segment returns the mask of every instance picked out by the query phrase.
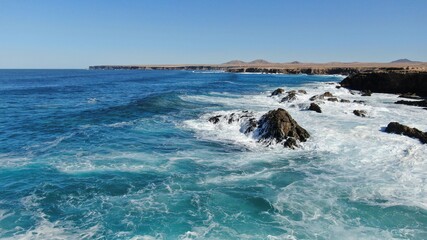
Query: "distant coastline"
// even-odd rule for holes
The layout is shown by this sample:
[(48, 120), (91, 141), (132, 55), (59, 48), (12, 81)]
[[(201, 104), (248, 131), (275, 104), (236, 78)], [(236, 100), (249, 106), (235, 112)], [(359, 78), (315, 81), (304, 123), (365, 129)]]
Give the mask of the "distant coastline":
[(250, 62), (245, 62), (237, 60), (232, 61), (222, 64), (196, 64), (156, 65), (98, 65), (89, 67), (90, 70), (182, 70), (205, 71), (220, 71), (240, 73), (260, 73), (283, 74), (298, 74), (321, 75), (330, 75), (334, 74), (349, 75), (360, 73), (382, 73), (386, 72), (405, 73), (410, 73), (427, 72), (427, 63), (423, 62), (416, 62), (404, 59), (402, 60), (398, 60), (388, 63), (362, 63), (358, 62), (350, 63), (342, 63), (338, 62), (326, 63), (302, 63), (297, 61), (288, 63), (271, 63), (264, 60), (257, 60)]

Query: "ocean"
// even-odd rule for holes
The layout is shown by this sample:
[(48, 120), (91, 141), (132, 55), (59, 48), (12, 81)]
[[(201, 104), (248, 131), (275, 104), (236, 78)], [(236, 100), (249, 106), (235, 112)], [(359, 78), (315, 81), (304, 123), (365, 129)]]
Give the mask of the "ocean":
[[(343, 76), (239, 74), (221, 72), (94, 70), (0, 70), (0, 238), (5, 239), (427, 239), (427, 146), (412, 138), (383, 132), (384, 128), (391, 120), (427, 131), (426, 109), (394, 104), (398, 95), (375, 93), (368, 98), (336, 86)], [(243, 133), (239, 122), (214, 124), (207, 120), (213, 116), (248, 110), (258, 117), (276, 108), (285, 108), (298, 123), (312, 136), (297, 149), (288, 149), (279, 144), (265, 145), (252, 136)], [(319, 103), (323, 113), (307, 111), (311, 96), (328, 91), (350, 103), (324, 101)], [(281, 102), (280, 96), (269, 96), (279, 86), (287, 91), (304, 89), (308, 94), (298, 94), (293, 102)], [(357, 109), (367, 111), (367, 118), (357, 117), (352, 112)]]

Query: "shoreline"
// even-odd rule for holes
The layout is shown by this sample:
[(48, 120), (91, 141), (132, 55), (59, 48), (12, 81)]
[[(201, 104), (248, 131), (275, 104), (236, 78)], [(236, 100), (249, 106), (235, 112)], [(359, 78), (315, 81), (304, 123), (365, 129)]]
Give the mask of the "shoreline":
[(397, 73), (414, 73), (427, 72), (427, 63), (299, 63), (295, 64), (291, 63), (277, 64), (272, 63), (270, 64), (244, 64), (240, 65), (230, 64), (214, 64), (210, 65), (206, 64), (191, 64), (169, 65), (101, 65), (89, 66), (88, 70), (179, 70), (202, 71), (222, 71), (232, 73), (255, 73), (278, 74), (296, 74), (319, 75), (351, 75), (361, 73), (388, 73), (392, 72)]

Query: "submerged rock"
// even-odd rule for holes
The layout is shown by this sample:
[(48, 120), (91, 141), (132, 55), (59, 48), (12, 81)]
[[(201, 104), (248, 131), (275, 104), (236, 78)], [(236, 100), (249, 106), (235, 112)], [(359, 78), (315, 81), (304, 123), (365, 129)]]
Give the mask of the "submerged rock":
[(301, 89), (297, 91), (299, 92), (297, 93), (306, 94), (307, 94), (306, 90)]
[(354, 115), (361, 117), (366, 117), (367, 112), (364, 110), (355, 110), (353, 111)]
[(310, 98), (310, 99), (308, 100), (313, 101), (317, 99), (322, 99), (334, 97), (332, 93), (328, 92), (326, 92), (324, 93), (319, 95), (315, 95)]
[(340, 102), (345, 103), (350, 103), (350, 100), (342, 99), (341, 98)]
[(326, 100), (333, 102), (338, 102), (338, 98), (334, 97), (330, 98), (329, 98)]
[[(258, 132), (260, 139), (260, 141), (269, 142), (273, 141), (278, 142), (282, 142), (283, 140), (287, 140), (284, 144), (285, 147), (293, 147), (297, 146), (297, 140), (301, 142), (305, 142), (309, 138), (309, 134), (304, 128), (300, 127), (294, 119), (290, 115), (285, 109), (279, 108), (280, 109), (270, 111), (266, 114), (262, 116), (259, 122), (258, 128)], [(288, 140), (292, 138), (295, 140)]]
[(222, 118), (222, 115), (219, 115), (211, 117), (208, 119), (208, 121), (213, 123), (216, 124), (220, 121), (220, 118)]
[(308, 110), (313, 111), (320, 113), (322, 112), (320, 106), (315, 103), (311, 103), (308, 109)]
[(271, 96), (274, 96), (279, 95), (284, 93), (284, 89), (280, 88), (279, 88), (275, 90), (271, 93), (270, 97)]
[(397, 122), (390, 122), (386, 128), (385, 130), (387, 133), (391, 133), (400, 134), (413, 138), (415, 138), (419, 139), (421, 143), (426, 144), (427, 142), (427, 133), (425, 132), (423, 132), (415, 128), (411, 128), (407, 126), (400, 124)]
[(282, 98), (281, 102), (290, 102), (296, 100), (296, 91), (292, 91), (288, 92), (288, 95), (283, 98)]

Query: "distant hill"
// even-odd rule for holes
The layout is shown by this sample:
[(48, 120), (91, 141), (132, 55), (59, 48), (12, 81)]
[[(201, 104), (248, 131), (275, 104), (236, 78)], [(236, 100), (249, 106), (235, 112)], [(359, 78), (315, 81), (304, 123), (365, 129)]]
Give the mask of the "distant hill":
[(261, 59), (257, 59), (257, 60), (252, 61), (247, 64), (260, 65), (267, 64), (271, 64), (271, 62)]
[(248, 63), (240, 60), (233, 60), (231, 61), (230, 61), (222, 64), (227, 65), (245, 65)]
[(400, 59), (390, 62), (393, 63), (420, 63), (422, 62), (416, 61), (412, 61), (408, 59), (404, 58), (406, 59)]
[(239, 60), (233, 60), (222, 64), (227, 65), (262, 65), (271, 64), (271, 62), (261, 59), (258, 59), (248, 62), (243, 61)]

